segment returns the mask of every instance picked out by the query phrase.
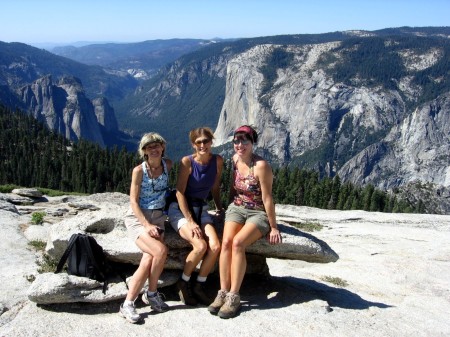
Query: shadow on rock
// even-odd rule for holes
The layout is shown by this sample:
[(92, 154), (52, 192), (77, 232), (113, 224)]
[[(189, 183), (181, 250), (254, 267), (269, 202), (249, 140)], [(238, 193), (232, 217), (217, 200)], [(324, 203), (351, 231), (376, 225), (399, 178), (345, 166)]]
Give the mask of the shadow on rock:
[[(117, 313), (121, 304), (125, 298), (123, 299), (100, 303), (77, 302), (69, 303), (47, 304), (37, 304), (38, 307), (44, 310), (55, 312), (62, 312), (74, 314), (87, 315), (108, 314)], [(180, 302), (177, 304), (171, 304), (168, 311), (179, 310), (194, 309), (195, 307), (185, 305), (181, 302), (175, 285), (168, 286), (158, 289), (161, 294), (162, 292), (165, 301), (171, 301)], [(147, 305), (142, 302), (140, 294), (135, 302), (136, 308), (148, 308), (148, 311), (141, 312), (141, 317), (144, 319), (159, 313), (154, 311)], [(216, 287), (208, 282), (208, 294), (212, 297)]]
[[(118, 300), (102, 303), (93, 303), (77, 302), (73, 303), (51, 304), (37, 304), (42, 309), (54, 312), (62, 312), (74, 314), (87, 315), (92, 315), (118, 312), (120, 305), (124, 300)], [(139, 304), (136, 302), (137, 306)]]
[(346, 289), (331, 286), (313, 280), (290, 277), (267, 277), (266, 279), (258, 278), (260, 279), (245, 278), (241, 291), (241, 300), (243, 303), (242, 311), (254, 309), (260, 310), (282, 308), (287, 307), (293, 304), (305, 303), (316, 300), (322, 300), (328, 304), (327, 311), (332, 311), (332, 307), (337, 307), (346, 309), (361, 310), (367, 309), (371, 307), (386, 308), (392, 307), (391, 305), (375, 302), (365, 300), (358, 295)]

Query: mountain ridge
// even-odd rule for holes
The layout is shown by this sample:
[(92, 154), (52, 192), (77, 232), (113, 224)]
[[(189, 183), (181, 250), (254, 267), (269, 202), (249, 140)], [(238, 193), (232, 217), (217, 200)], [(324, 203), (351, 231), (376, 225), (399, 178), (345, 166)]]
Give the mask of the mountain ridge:
[[(387, 137), (401, 137), (391, 130), (403, 123), (418, 110), (430, 118), (416, 125), (429, 125), (437, 114), (443, 116), (447, 114), (446, 100), (449, 89), (449, 45), (450, 27), (401, 27), (370, 31), (352, 31), (315, 34), (281, 35), (219, 42), (193, 51), (164, 66), (149, 80), (138, 80), (125, 72), (114, 69), (102, 69), (103, 73), (109, 75), (108, 90), (92, 90), (101, 87), (98, 75), (88, 77), (88, 95), (101, 93), (110, 101), (120, 129), (136, 137), (149, 130), (160, 132), (168, 141), (168, 154), (176, 160), (182, 155), (191, 151), (187, 136), (189, 130), (199, 125), (211, 126), (217, 132), (216, 150), (225, 155), (231, 152), (229, 140), (230, 132), (239, 124), (255, 124), (261, 133), (261, 141), (257, 149), (275, 165), (298, 165), (319, 170), (323, 176), (333, 176), (349, 162), (353, 160), (353, 175), (347, 172), (344, 179), (356, 179), (367, 184), (371, 168), (376, 168), (395, 140), (389, 144)], [(7, 101), (10, 87), (18, 77), (4, 66), (5, 55), (0, 52), (0, 72), (1, 94)], [(426, 169), (445, 173), (447, 156), (436, 142), (431, 141), (428, 153), (443, 157), (440, 162), (428, 157), (430, 163), (438, 165)], [(428, 131), (445, 133), (445, 125), (438, 125)], [(285, 65), (277, 64), (277, 56), (288, 56)], [(406, 182), (397, 179), (397, 185), (390, 183), (388, 188), (394, 188)], [(367, 159), (367, 166), (363, 166), (357, 155)], [(385, 171), (375, 175), (382, 178), (392, 173)], [(439, 106), (440, 110), (426, 110), (426, 106)], [(417, 170), (423, 169), (417, 153)], [(356, 172), (364, 172), (365, 178), (357, 178)], [(37, 77), (41, 71), (30, 72), (31, 77)], [(447, 184), (445, 177), (439, 184)], [(377, 151), (369, 152), (370, 145)], [(22, 60), (21, 64), (33, 68)], [(417, 139), (419, 145), (425, 140)]]

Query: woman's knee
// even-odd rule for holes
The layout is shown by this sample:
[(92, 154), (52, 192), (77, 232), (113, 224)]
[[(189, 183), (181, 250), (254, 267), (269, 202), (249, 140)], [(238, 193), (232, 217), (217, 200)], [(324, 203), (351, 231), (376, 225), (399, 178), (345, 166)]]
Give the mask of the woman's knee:
[(193, 247), (193, 251), (197, 254), (203, 255), (205, 254), (208, 247), (208, 246), (205, 240), (196, 240), (192, 243)]
[(221, 245), (220, 242), (216, 241), (211, 241), (213, 242), (209, 242), (209, 248), (211, 252), (215, 255), (220, 253), (221, 249)]
[(234, 237), (234, 238), (231, 245), (233, 251), (238, 250), (242, 250), (246, 248), (246, 247), (243, 240), (239, 239), (238, 237)]
[(221, 251), (226, 251), (231, 250), (233, 242), (233, 238), (223, 238), (221, 246)]
[(140, 261), (140, 267), (142, 267), (146, 269), (150, 268), (151, 264), (152, 264), (153, 256), (149, 254), (144, 252)]
[(162, 244), (158, 246), (157, 253), (156, 252), (157, 257), (161, 259), (165, 259), (167, 257), (168, 253), (168, 247), (166, 245)]

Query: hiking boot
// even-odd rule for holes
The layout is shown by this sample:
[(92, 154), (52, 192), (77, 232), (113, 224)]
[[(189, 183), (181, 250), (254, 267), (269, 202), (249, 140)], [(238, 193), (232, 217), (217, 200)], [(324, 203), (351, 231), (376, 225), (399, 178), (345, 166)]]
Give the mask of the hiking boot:
[(224, 318), (225, 319), (234, 317), (241, 307), (240, 300), (240, 295), (238, 294), (232, 293), (228, 293), (226, 296), (224, 305), (220, 308), (218, 315), (220, 318)]
[(142, 300), (145, 304), (150, 305), (153, 310), (160, 312), (162, 312), (168, 309), (169, 307), (163, 300), (164, 294), (158, 292), (153, 296), (148, 296), (148, 292), (146, 291), (145, 290), (142, 296)]
[(208, 307), (208, 311), (212, 314), (217, 314), (222, 306), (224, 305), (226, 296), (227, 295), (227, 291), (223, 290), (219, 290), (217, 295), (215, 299)]
[(123, 306), (123, 302), (120, 307), (119, 314), (127, 320), (128, 322), (133, 323), (137, 323), (140, 319), (141, 318), (139, 314), (138, 314), (134, 305), (135, 304)]
[(195, 297), (199, 303), (208, 306), (210, 303), (211, 305), (212, 299), (205, 293), (204, 288), (204, 282), (195, 282), (192, 290)]
[(180, 279), (177, 283), (178, 293), (180, 297), (180, 300), (185, 304), (191, 306), (195, 306), (197, 305), (197, 301), (195, 297), (193, 296), (191, 287), (190, 283)]

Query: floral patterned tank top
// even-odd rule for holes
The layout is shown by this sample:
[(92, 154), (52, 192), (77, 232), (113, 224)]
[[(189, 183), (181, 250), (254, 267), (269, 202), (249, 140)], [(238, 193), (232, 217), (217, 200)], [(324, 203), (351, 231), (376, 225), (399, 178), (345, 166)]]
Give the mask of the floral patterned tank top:
[(250, 170), (249, 174), (245, 177), (241, 175), (237, 168), (236, 163), (234, 163), (234, 187), (236, 191), (236, 195), (234, 198), (234, 205), (243, 207), (248, 209), (261, 210), (265, 210), (264, 205), (262, 201), (262, 193), (260, 184), (258, 179), (254, 175), (253, 171), (254, 167), (254, 160), (252, 159)]

